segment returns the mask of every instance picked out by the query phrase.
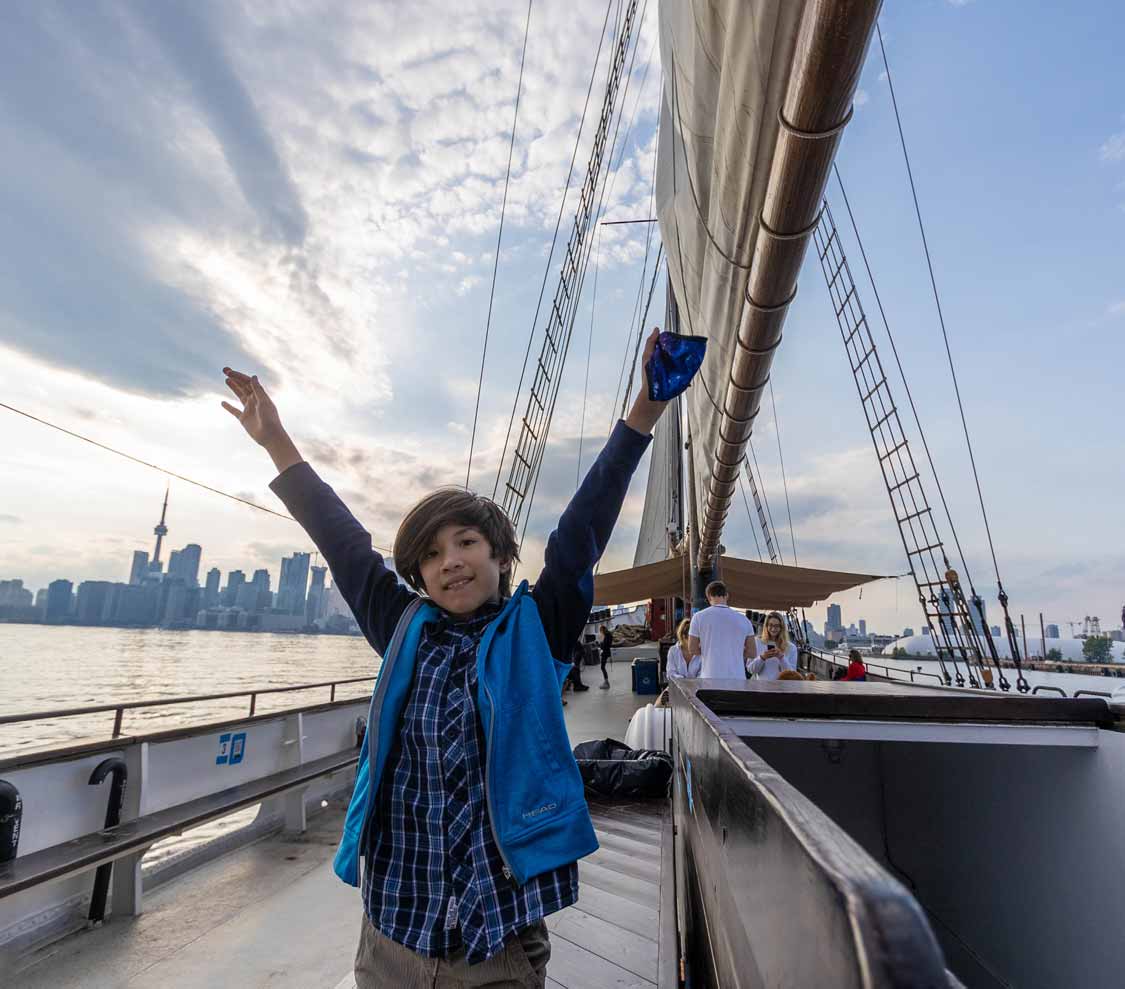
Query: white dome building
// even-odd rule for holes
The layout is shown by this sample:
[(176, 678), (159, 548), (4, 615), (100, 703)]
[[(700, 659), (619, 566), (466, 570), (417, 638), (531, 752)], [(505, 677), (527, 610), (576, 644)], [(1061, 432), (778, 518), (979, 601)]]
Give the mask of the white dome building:
[[(895, 649), (904, 649), (909, 656), (936, 656), (936, 650), (932, 638), (927, 635), (916, 635), (895, 640), (887, 645), (881, 650), (882, 656), (891, 657)], [(1062, 662), (1085, 662), (1083, 655), (1083, 639), (1071, 638), (1049, 638), (1045, 640), (1047, 652), (1056, 648), (1062, 655)], [(993, 640), (1001, 659), (1011, 659), (1007, 636), (994, 636)], [(1125, 642), (1110, 642), (1112, 661), (1116, 663), (1125, 662)], [(1028, 648), (1032, 655), (1037, 655), (1041, 649), (1040, 638), (1028, 636)]]

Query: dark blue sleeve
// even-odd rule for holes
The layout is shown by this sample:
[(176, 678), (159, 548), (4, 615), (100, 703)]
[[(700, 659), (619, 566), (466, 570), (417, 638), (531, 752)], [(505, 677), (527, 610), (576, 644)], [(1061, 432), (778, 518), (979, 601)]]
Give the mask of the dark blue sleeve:
[(607, 546), (632, 478), (651, 437), (637, 432), (619, 419), (606, 444), (562, 515), (556, 529), (548, 539), (543, 570), (531, 593), (537, 604), (552, 655), (564, 661), (570, 658), (573, 647), (585, 624), (592, 606), (594, 585), (593, 569)]
[(367, 640), (380, 655), (384, 653), (398, 621), (406, 607), (417, 595), (398, 580), (394, 572), (385, 565), (383, 557), (373, 548), (371, 536), (355, 518), (331, 487), (322, 480), (308, 463), (302, 462), (288, 468), (271, 483), (270, 487), (313, 541), (331, 570), (334, 583), (347, 603)]

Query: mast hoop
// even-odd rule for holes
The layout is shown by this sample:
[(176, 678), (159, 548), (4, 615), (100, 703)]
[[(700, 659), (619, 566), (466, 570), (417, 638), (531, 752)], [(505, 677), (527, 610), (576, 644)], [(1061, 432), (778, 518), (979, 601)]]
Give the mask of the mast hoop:
[(735, 382), (733, 375), (728, 378), (728, 387), (732, 388), (736, 391), (743, 394), (748, 394), (757, 391), (763, 390), (769, 382), (770, 378), (770, 372), (767, 372), (764, 379), (746, 386), (742, 386)]
[(777, 304), (767, 305), (759, 303), (750, 296), (748, 288), (745, 294), (745, 300), (747, 305), (756, 310), (763, 313), (770, 313), (782, 311), (788, 307), (796, 297), (799, 286), (795, 284), (793, 290), (785, 300)]
[(810, 131), (797, 128), (786, 120), (782, 106), (778, 106), (777, 119), (782, 129), (794, 137), (803, 140), (822, 140), (834, 137), (843, 131), (850, 122), (854, 113), (854, 102), (849, 108), (844, 118), (835, 126), (823, 131)]
[(743, 345), (741, 341), (740, 337), (736, 338), (736, 345), (743, 353), (757, 357), (767, 356), (773, 353), (780, 345), (784, 336), (780, 334), (773, 343), (765, 347), (754, 348)]
[(773, 239), (783, 241), (794, 241), (807, 238), (818, 226), (820, 218), (820, 209), (818, 209), (812, 221), (804, 227), (795, 232), (783, 232), (773, 229), (765, 219), (763, 214), (759, 213), (759, 224), (760, 230)]

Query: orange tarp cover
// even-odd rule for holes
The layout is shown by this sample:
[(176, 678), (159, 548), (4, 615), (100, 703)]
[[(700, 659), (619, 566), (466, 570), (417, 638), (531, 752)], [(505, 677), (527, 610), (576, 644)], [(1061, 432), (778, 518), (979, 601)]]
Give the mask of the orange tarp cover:
[[(811, 605), (837, 592), (883, 578), (882, 576), (816, 569), (758, 562), (723, 556), (717, 569), (730, 594), (729, 602), (733, 607), (778, 610)], [(600, 606), (629, 603), (658, 598), (690, 596), (690, 575), (685, 558), (675, 557), (664, 561), (615, 572), (598, 574), (595, 578), (594, 604)]]

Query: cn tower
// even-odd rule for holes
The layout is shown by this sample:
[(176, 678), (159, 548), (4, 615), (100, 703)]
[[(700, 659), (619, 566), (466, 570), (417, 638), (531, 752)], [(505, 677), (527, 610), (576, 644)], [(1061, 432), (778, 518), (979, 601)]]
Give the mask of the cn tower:
[(168, 528), (165, 521), (170, 487), (170, 484), (166, 489), (160, 521), (153, 531), (157, 538), (152, 560), (150, 565), (159, 564), (161, 548), (163, 538), (168, 532)]

